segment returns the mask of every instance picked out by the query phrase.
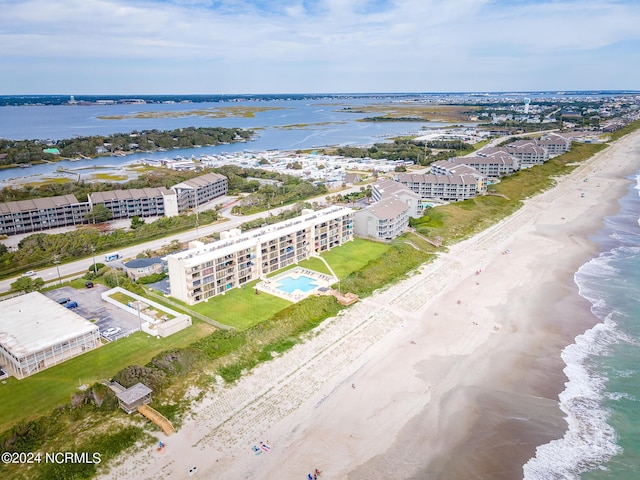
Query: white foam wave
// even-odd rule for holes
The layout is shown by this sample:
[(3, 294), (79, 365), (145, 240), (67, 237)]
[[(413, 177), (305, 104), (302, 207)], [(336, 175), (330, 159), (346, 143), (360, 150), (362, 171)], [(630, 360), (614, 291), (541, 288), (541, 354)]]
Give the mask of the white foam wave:
[(605, 395), (607, 399), (616, 401), (624, 399), (629, 400), (636, 402), (638, 399), (634, 396), (628, 393), (624, 392), (606, 392)]
[(536, 455), (523, 466), (525, 480), (544, 480), (577, 479), (581, 473), (597, 468), (615, 455), (621, 452), (621, 448), (616, 444), (616, 435), (614, 429), (606, 423), (610, 413), (602, 407), (601, 403), (607, 378), (586, 367), (585, 362), (591, 355), (604, 355), (612, 344), (619, 342), (620, 336), (613, 321), (609, 318), (597, 325), (584, 334), (577, 337), (575, 343), (566, 348), (561, 355), (567, 366), (564, 371), (569, 379), (564, 390), (559, 396), (561, 409), (566, 414), (565, 418), (568, 424), (568, 429), (564, 437), (540, 446), (536, 450)]

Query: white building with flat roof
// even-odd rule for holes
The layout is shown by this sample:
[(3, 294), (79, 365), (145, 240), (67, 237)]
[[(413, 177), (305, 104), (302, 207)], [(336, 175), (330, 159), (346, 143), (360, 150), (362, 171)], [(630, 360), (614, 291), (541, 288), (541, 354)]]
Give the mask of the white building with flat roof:
[(100, 337), (98, 327), (64, 306), (38, 292), (33, 292), (0, 302), (0, 364), (8, 369), (16, 378), (21, 379), (100, 346)]
[(240, 287), (253, 280), (310, 257), (314, 254), (329, 250), (353, 239), (353, 210), (343, 207), (332, 207), (314, 212), (309, 210), (298, 217), (244, 233), (234, 230), (221, 234), (221, 240), (207, 244), (194, 241), (193, 248), (167, 256), (167, 262), (172, 296), (191, 305), (223, 293), (230, 289)]

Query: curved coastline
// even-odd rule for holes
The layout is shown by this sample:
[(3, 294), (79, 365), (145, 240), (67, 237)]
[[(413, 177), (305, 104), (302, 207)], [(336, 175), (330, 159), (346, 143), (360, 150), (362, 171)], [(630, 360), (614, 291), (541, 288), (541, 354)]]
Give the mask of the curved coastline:
[[(600, 321), (590, 312), (590, 304), (580, 296), (572, 275), (598, 251), (589, 236), (601, 228), (603, 218), (619, 209), (615, 201), (623, 196), (630, 182), (625, 177), (637, 170), (640, 132), (634, 132), (580, 165), (573, 173), (559, 179), (557, 187), (528, 200), (515, 214), (470, 239), (460, 242), (408, 279), (381, 291), (319, 327), (314, 337), (271, 362), (262, 365), (233, 386), (221, 388), (198, 404), (161, 457), (153, 450), (140, 451), (109, 471), (108, 478), (130, 478), (133, 466), (141, 479), (161, 475), (181, 479), (194, 464), (203, 474), (223, 478), (302, 478), (315, 467), (325, 471), (328, 478), (361, 479), (393, 473), (393, 478), (517, 478), (522, 476), (522, 467), (534, 454), (537, 446), (564, 435), (567, 426), (557, 400), (566, 380), (560, 353), (576, 337)], [(256, 457), (250, 447), (268, 439), (272, 449)], [(589, 187), (584, 199), (579, 191)]]

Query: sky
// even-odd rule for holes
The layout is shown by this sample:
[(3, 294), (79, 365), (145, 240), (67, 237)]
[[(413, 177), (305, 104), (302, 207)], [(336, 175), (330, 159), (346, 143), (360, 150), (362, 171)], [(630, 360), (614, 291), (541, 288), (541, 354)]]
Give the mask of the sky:
[(74, 0), (0, 0), (0, 95), (47, 94), (225, 94), (304, 93), (425, 92), (640, 89), (640, 0)]

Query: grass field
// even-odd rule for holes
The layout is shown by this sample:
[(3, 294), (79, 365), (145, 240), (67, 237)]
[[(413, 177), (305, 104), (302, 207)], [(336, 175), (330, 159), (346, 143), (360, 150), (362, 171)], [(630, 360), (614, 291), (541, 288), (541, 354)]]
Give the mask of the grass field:
[(231, 326), (241, 331), (269, 318), (277, 312), (289, 306), (291, 302), (265, 293), (255, 294), (255, 286), (258, 280), (248, 283), (246, 288), (228, 290), (224, 295), (215, 296), (207, 301), (188, 307), (193, 310), (226, 325)]
[(425, 121), (442, 122), (451, 122), (451, 123), (468, 121), (470, 115), (481, 108), (476, 106), (452, 105), (431, 105), (399, 104), (395, 104), (375, 104), (358, 107), (358, 111), (375, 116), (382, 116), (390, 118), (409, 117), (420, 118)]
[[(377, 259), (392, 247), (387, 244), (360, 239), (356, 239), (339, 247), (322, 254), (322, 256), (331, 267), (339, 278), (343, 278), (349, 274), (360, 269), (366, 265), (371, 261)], [(306, 266), (304, 261), (300, 265), (306, 268), (312, 268)]]
[[(115, 373), (129, 365), (144, 365), (160, 352), (178, 347), (184, 347), (214, 331), (212, 326), (196, 320), (191, 327), (166, 338), (156, 339), (142, 333), (136, 333), (129, 337), (108, 344), (58, 365), (21, 380), (11, 377), (6, 384), (0, 384), (0, 431), (7, 429), (19, 419), (30, 419), (49, 414), (56, 406), (68, 403), (80, 385), (90, 385), (104, 379), (111, 379)], [(27, 410), (28, 414), (20, 415)]]
[[(214, 297), (205, 302), (188, 307), (219, 322), (242, 331), (270, 318), (277, 312), (289, 306), (292, 302), (261, 292), (258, 296), (254, 293), (258, 280), (248, 283), (246, 289), (233, 289), (222, 295)], [(385, 253), (390, 247), (389, 245), (360, 239), (356, 239), (321, 255), (327, 261), (337, 275), (342, 278), (354, 271), (358, 270), (368, 263)], [(295, 265), (279, 270), (276, 274), (297, 266), (329, 274), (325, 264), (317, 258), (311, 258)]]

